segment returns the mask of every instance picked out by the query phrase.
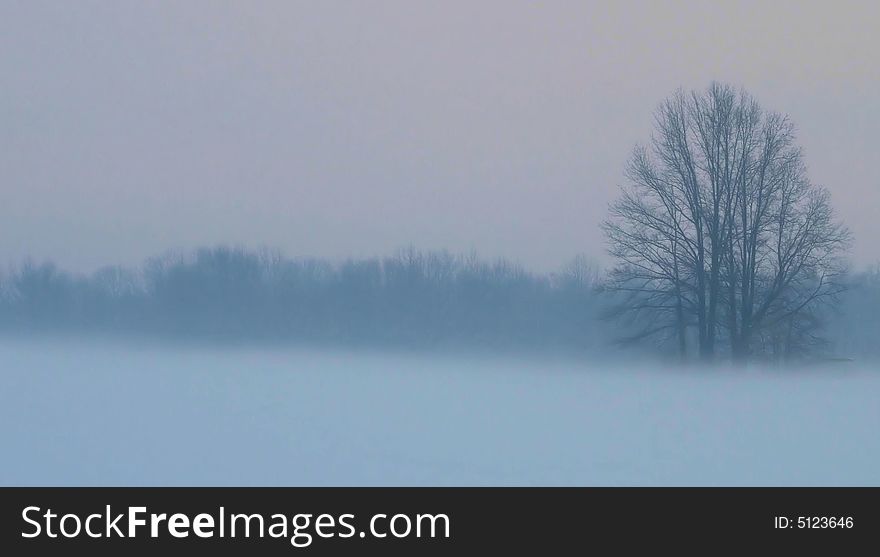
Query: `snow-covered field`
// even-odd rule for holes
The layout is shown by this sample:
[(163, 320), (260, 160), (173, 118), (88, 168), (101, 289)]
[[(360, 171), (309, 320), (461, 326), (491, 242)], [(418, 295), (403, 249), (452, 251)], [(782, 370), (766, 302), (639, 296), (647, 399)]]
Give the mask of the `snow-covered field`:
[(0, 485), (880, 485), (880, 370), (851, 364), (799, 372), (664, 370), (558, 360), (552, 361), (269, 349), (207, 349), (91, 342), (0, 340)]

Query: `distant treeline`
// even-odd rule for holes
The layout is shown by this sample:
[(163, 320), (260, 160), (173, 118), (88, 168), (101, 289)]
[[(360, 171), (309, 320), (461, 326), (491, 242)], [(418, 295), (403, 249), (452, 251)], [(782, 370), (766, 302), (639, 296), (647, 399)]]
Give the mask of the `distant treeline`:
[(153, 258), (138, 269), (106, 268), (87, 276), (68, 273), (51, 264), (24, 263), (0, 277), (0, 326), (8, 333), (128, 333), (183, 339), (266, 341), (426, 347), (506, 347), (590, 350), (607, 343), (599, 317), (598, 271), (582, 256), (558, 273), (539, 276), (505, 260), (487, 261), (477, 257), (405, 249), (390, 257), (353, 259), (338, 263), (320, 259), (289, 259), (276, 252), (220, 247)]
[[(123, 334), (189, 340), (442, 348), (557, 350), (594, 353), (630, 343), (618, 343), (643, 324), (628, 325), (608, 318), (615, 294), (602, 290), (603, 277), (596, 265), (580, 255), (558, 272), (538, 275), (506, 260), (487, 261), (476, 256), (402, 249), (393, 256), (334, 261), (312, 258), (287, 258), (277, 252), (218, 247), (154, 257), (135, 270), (112, 266), (88, 275), (72, 274), (50, 264), (24, 263), (0, 275), (0, 331), (10, 334)], [(809, 357), (880, 355), (880, 267), (848, 277), (848, 289), (825, 322), (823, 351)], [(651, 341), (650, 348), (674, 355), (674, 342)]]
[(880, 356), (880, 264), (866, 271), (849, 275), (847, 289), (841, 299), (841, 303), (834, 310), (828, 324), (828, 335), (833, 353), (839, 356), (859, 358), (867, 356), (874, 357)]

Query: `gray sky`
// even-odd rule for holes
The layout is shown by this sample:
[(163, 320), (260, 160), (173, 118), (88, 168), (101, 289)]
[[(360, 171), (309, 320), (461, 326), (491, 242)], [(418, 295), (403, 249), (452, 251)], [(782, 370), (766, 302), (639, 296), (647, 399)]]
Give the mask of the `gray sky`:
[(706, 2), (682, 3), (455, 1), (429, 2), (124, 2), (0, 1), (0, 262), (15, 262), (28, 255), (85, 271), (110, 263), (132, 264), (166, 249), (221, 243), (278, 247), (290, 255), (383, 255), (405, 244), (510, 257), (538, 270), (553, 269), (579, 251), (602, 257), (604, 246), (598, 225), (623, 178), (622, 168), (634, 145), (649, 139), (652, 109), (678, 86), (702, 88), (715, 79), (746, 87), (767, 107), (791, 114), (813, 179), (830, 187), (838, 213), (855, 232), (854, 258), (860, 265), (878, 261), (880, 182), (875, 168), (880, 126), (880, 9), (875, 2)]

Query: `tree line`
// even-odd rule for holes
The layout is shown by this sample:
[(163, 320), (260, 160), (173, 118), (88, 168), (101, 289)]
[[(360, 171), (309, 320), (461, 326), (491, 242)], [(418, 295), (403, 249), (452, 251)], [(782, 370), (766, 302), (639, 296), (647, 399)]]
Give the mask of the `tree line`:
[[(679, 351), (675, 336), (643, 335), (645, 328), (664, 327), (663, 320), (619, 320), (620, 306), (629, 302), (632, 292), (618, 292), (614, 271), (603, 272), (585, 256), (578, 256), (556, 273), (538, 274), (504, 260), (487, 261), (474, 256), (406, 249), (388, 257), (353, 259), (337, 262), (313, 258), (287, 258), (275, 251), (250, 251), (240, 248), (216, 247), (152, 258), (138, 268), (109, 267), (84, 276), (67, 272), (50, 263), (24, 263), (0, 275), (0, 332), (8, 334), (93, 334), (153, 336), (161, 339), (407, 347), (562, 351), (594, 355), (630, 347), (639, 338), (642, 352), (673, 356)], [(778, 359), (837, 356), (880, 356), (880, 267), (847, 275), (837, 305), (823, 309), (811, 328), (780, 336), (761, 355)]]
[[(598, 354), (641, 338), (649, 352), (674, 354), (678, 344), (660, 336), (642, 336), (643, 328), (662, 326), (662, 322), (629, 322), (613, 318), (632, 293), (618, 293), (614, 273), (604, 273), (586, 257), (578, 256), (557, 273), (537, 274), (504, 260), (488, 261), (475, 257), (405, 249), (394, 255), (334, 262), (312, 258), (287, 258), (276, 252), (217, 247), (153, 258), (138, 268), (109, 267), (84, 276), (66, 272), (51, 263), (24, 263), (0, 275), (0, 329), (7, 334), (71, 333), (76, 334), (132, 334), (179, 340), (260, 341), (291, 343), (445, 348), (540, 349)], [(784, 358), (838, 354), (848, 356), (880, 354), (880, 267), (848, 275), (844, 283), (847, 289), (836, 308), (827, 308), (805, 342), (802, 334), (781, 336), (769, 356)]]
[(600, 303), (597, 293), (598, 269), (584, 257), (578, 257), (558, 273), (538, 275), (506, 260), (486, 261), (475, 256), (404, 249), (393, 255), (333, 262), (316, 258), (287, 258), (275, 251), (218, 247), (154, 257), (136, 270), (112, 266), (89, 275), (74, 275), (49, 264), (24, 263), (0, 278), (0, 327), (8, 332), (138, 333), (178, 339), (254, 340), (387, 346), (441, 347), (554, 348), (579, 351), (600, 346), (605, 337), (597, 320)]

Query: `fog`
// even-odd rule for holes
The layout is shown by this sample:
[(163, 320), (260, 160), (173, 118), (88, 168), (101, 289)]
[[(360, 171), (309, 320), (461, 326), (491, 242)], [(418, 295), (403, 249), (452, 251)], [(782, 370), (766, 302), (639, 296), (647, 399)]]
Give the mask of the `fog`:
[(880, 385), (880, 270), (874, 238), (880, 237), (880, 191), (873, 165), (879, 117), (877, 5), (865, 2), (552, 2), (193, 2), (3, 2), (0, 10), (0, 485), (880, 485), (877, 390)]
[(442, 358), (372, 352), (173, 348), (154, 344), (0, 342), (0, 436), (4, 449), (0, 473), (4, 485), (735, 485), (880, 485), (877, 393), (880, 377), (874, 369), (851, 367), (782, 373), (753, 368), (748, 372), (673, 370), (641, 364), (586, 363), (562, 359)]
[(553, 271), (578, 252), (602, 258), (605, 246), (598, 225), (623, 179), (623, 166), (634, 144), (649, 141), (654, 107), (678, 87), (701, 88), (716, 79), (749, 89), (769, 108), (791, 114), (813, 179), (830, 187), (835, 208), (857, 237), (852, 251), (858, 266), (878, 261), (871, 239), (880, 236), (874, 208), (880, 205), (880, 188), (873, 168), (880, 103), (876, 64), (878, 4), (869, 2), (625, 2), (517, 2), (494, 0), (478, 2), (127, 2), (3, 2), (0, 19), (0, 262), (18, 262), (24, 257), (53, 260), (69, 270), (90, 271), (109, 264), (133, 265), (163, 250), (225, 243), (277, 247), (289, 254), (338, 258), (384, 255), (405, 244), (502, 256), (540, 271)]

